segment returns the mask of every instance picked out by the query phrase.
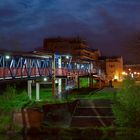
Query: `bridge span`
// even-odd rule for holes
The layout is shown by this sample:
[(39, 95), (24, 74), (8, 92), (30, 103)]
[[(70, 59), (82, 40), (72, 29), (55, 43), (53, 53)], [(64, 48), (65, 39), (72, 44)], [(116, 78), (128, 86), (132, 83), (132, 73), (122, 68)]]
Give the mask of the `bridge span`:
[[(71, 77), (75, 78), (78, 82), (80, 81), (76, 79), (83, 76), (88, 76), (90, 77), (96, 74), (99, 78), (103, 80), (103, 78), (101, 74), (101, 70), (97, 67), (92, 65), (94, 64), (91, 61), (79, 60), (78, 61), (73, 59), (73, 57), (68, 55), (48, 54), (47, 53), (41, 54), (27, 53), (1, 52), (0, 55), (0, 81), (3, 81), (17, 79), (21, 80), (23, 79), (28, 81), (28, 92), (30, 99), (31, 97), (31, 87), (32, 81), (30, 80), (41, 78), (47, 78), (51, 79), (52, 85), (53, 94), (55, 94), (55, 82), (56, 78), (60, 78), (61, 79), (63, 77), (68, 78), (66, 77)], [(39, 100), (39, 83), (36, 83), (36, 90), (37, 100)], [(61, 83), (61, 80), (58, 81)], [(92, 81), (94, 80), (89, 80)]]

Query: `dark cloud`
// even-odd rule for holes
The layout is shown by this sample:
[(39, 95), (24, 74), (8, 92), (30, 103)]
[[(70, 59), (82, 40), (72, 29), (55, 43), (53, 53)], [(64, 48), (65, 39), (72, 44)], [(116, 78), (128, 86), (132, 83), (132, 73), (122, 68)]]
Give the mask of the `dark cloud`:
[[(140, 0), (78, 0), (23, 0), (1, 0), (0, 5), (0, 49), (20, 50), (27, 51), (32, 50), (37, 47), (42, 45), (42, 41), (44, 37), (61, 36), (80, 36), (86, 39), (89, 43), (90, 47), (94, 48), (98, 48), (106, 55), (122, 55), (128, 60), (134, 62), (138, 62), (135, 56), (135, 51), (131, 51), (136, 47), (131, 47), (127, 44), (134, 44), (136, 35), (140, 30), (140, 20), (139, 16), (140, 10)], [(139, 44), (137, 48), (139, 48)]]

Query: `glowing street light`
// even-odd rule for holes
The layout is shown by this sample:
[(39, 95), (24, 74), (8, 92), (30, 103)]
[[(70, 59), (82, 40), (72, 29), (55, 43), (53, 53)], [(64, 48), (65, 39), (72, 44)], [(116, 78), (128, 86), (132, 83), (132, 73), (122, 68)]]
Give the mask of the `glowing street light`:
[(46, 77), (42, 80), (44, 81), (47, 81), (48, 79)]
[(127, 74), (124, 70), (122, 73), (122, 75), (128, 75), (128, 72)]
[(4, 57), (8, 60), (11, 58), (9, 57), (11, 56), (7, 55)]
[(71, 57), (67, 55), (66, 58), (67, 59), (69, 59)]
[(137, 72), (134, 72), (134, 74), (137, 74)]
[(116, 76), (115, 74), (114, 79), (118, 80), (119, 78), (117, 74)]

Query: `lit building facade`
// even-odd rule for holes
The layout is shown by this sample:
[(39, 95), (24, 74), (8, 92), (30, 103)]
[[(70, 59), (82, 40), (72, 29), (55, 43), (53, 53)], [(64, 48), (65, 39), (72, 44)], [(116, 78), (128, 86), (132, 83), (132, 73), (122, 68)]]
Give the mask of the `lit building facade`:
[(110, 80), (119, 80), (117, 81), (122, 80), (123, 65), (123, 58), (121, 57), (109, 57), (111, 58), (106, 58), (105, 62), (106, 66), (106, 71), (107, 79)]

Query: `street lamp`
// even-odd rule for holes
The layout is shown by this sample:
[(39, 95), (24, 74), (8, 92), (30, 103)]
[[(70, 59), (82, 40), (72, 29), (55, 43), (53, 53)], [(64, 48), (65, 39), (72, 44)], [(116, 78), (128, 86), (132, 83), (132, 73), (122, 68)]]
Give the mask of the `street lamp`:
[(11, 58), (9, 57), (11, 56), (7, 55), (4, 57), (8, 60)]
[(48, 80), (45, 76), (43, 80), (43, 81), (47, 81)]
[(69, 57), (67, 54), (66, 59), (69, 59), (70, 56)]

